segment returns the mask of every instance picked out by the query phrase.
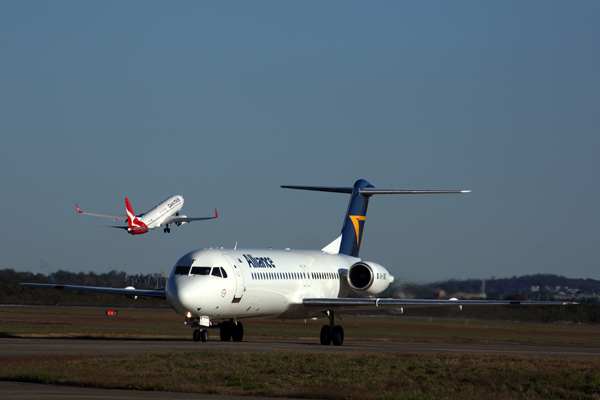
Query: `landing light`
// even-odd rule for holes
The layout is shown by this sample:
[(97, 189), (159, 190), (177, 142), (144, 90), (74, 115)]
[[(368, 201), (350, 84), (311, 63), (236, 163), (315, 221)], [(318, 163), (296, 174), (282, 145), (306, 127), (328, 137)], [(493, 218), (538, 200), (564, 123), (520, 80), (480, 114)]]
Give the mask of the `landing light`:
[(191, 318), (192, 316), (191, 312), (188, 312), (186, 315), (187, 318)]

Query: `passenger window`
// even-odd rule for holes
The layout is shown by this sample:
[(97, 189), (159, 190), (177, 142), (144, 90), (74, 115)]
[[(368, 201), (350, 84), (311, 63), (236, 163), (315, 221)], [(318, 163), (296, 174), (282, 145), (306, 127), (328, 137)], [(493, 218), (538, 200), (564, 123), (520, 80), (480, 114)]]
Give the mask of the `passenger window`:
[(220, 269), (221, 269), (222, 276), (223, 278), (227, 278), (227, 274), (225, 270), (221, 267)]
[(192, 267), (191, 270), (191, 274), (194, 275), (209, 275), (211, 270), (211, 267)]
[(218, 277), (222, 277), (221, 272), (219, 267), (215, 267), (214, 269), (213, 267), (212, 274), (210, 275)]
[(191, 267), (187, 266), (177, 266), (175, 270), (175, 275), (188, 275)]

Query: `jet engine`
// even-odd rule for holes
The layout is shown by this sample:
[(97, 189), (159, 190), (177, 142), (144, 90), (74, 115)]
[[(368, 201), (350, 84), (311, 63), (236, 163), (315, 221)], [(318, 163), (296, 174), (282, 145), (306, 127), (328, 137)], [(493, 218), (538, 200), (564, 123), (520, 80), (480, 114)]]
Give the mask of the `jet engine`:
[[(177, 222), (176, 225), (179, 226), (184, 225), (182, 224), (187, 224), (187, 222)], [(181, 215), (180, 217), (184, 218), (188, 217), (186, 215)]]
[[(125, 296), (131, 299), (136, 299), (139, 297), (137, 296), (131, 295), (127, 295)], [(124, 289), (131, 290), (135, 290), (135, 287), (131, 286), (128, 286)]]
[(375, 295), (380, 293), (387, 289), (390, 283), (394, 281), (394, 278), (386, 268), (376, 263), (360, 261), (351, 266), (348, 271), (348, 283), (352, 289), (359, 293), (369, 295)]

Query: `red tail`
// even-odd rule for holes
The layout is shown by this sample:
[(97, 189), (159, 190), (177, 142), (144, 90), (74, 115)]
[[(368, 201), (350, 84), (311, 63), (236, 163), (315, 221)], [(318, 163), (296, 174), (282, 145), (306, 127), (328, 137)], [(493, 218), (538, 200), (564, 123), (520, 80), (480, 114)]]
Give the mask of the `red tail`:
[(143, 222), (139, 220), (133, 211), (130, 203), (127, 197), (125, 200), (128, 222), (129, 227), (128, 232), (133, 235), (138, 234), (142, 234), (148, 232), (148, 230), (142, 228), (147, 228), (147, 225)]

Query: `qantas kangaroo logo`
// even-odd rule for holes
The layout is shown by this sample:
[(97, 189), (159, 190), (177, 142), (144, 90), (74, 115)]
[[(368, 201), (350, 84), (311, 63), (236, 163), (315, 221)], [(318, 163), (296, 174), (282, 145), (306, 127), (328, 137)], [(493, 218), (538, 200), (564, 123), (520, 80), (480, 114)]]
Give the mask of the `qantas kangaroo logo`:
[(131, 235), (132, 234), (140, 233), (144, 233), (148, 232), (142, 228), (147, 228), (147, 225), (138, 219), (134, 213), (129, 201), (126, 197), (126, 207), (129, 226)]

